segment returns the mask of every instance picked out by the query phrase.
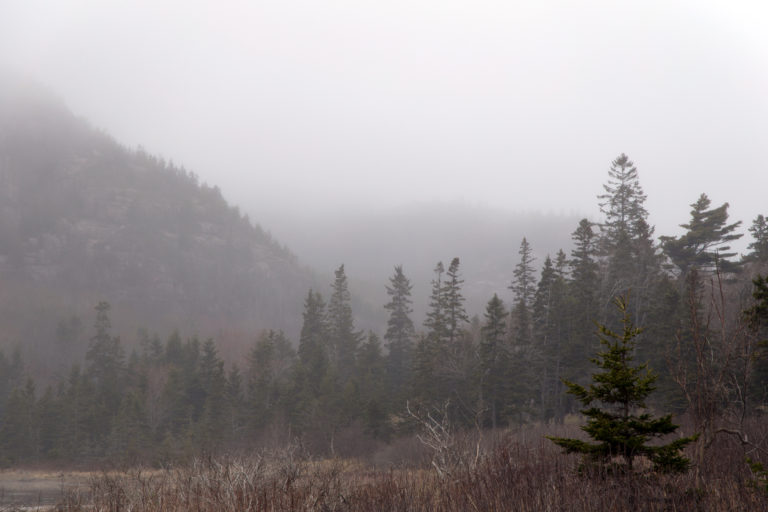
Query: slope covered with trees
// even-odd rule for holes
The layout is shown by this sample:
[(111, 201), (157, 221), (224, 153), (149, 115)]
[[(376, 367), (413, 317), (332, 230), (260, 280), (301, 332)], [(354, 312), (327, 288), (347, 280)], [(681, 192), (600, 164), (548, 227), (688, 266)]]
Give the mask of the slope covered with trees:
[(117, 330), (132, 335), (140, 325), (166, 331), (174, 328), (248, 341), (257, 330), (272, 327), (298, 333), (297, 315), (303, 293), (312, 282), (310, 272), (299, 266), (294, 256), (223, 198), (219, 189), (200, 182), (195, 174), (140, 150), (128, 150), (70, 113), (56, 100), (30, 94), (0, 97), (0, 287), (0, 321), (4, 327), (0, 347), (22, 342), (25, 351), (49, 355), (51, 363), (64, 354), (82, 356), (87, 336), (85, 326), (93, 305), (107, 299), (121, 314), (115, 321)]

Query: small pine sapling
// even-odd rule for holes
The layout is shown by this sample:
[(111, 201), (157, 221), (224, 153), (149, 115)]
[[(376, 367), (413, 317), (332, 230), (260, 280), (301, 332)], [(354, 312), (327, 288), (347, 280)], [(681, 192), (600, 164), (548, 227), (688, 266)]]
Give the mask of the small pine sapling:
[(670, 414), (655, 419), (646, 411), (645, 399), (655, 390), (654, 383), (657, 377), (645, 364), (632, 366), (635, 338), (641, 333), (641, 329), (633, 326), (625, 298), (616, 298), (615, 303), (623, 316), (623, 334), (615, 333), (603, 325), (598, 325), (601, 344), (605, 349), (590, 361), (601, 370), (592, 375), (592, 383), (586, 387), (567, 381), (568, 392), (576, 397), (585, 408), (581, 411), (588, 419), (583, 429), (596, 442), (588, 442), (576, 439), (553, 437), (548, 438), (565, 449), (565, 453), (581, 453), (601, 467), (609, 467), (618, 458), (623, 459), (625, 471), (632, 472), (635, 457), (645, 457), (652, 463), (654, 471), (665, 472), (685, 472), (689, 467), (690, 461), (680, 453), (682, 448), (697, 439), (697, 435), (677, 439), (667, 444), (649, 445), (649, 441), (675, 432), (679, 426), (672, 423)]

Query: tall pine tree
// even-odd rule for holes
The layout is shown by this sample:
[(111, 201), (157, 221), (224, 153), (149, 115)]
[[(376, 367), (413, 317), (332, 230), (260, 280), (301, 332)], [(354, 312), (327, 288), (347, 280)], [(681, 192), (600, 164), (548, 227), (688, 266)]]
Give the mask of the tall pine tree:
[(514, 383), (510, 383), (511, 373), (506, 327), (507, 312), (501, 299), (495, 294), (486, 306), (485, 321), (481, 331), (481, 338), (479, 350), (480, 356), (480, 375), (481, 407), (485, 411), (486, 425), (495, 428), (501, 423), (508, 403), (510, 386), (514, 386)]
[(332, 284), (332, 293), (328, 305), (328, 338), (331, 351), (331, 364), (344, 383), (353, 376), (355, 368), (355, 360), (362, 336), (360, 332), (355, 331), (351, 305), (351, 298), (343, 263), (335, 272), (335, 278)]
[(415, 332), (414, 325), (410, 317), (412, 310), (411, 290), (412, 285), (404, 273), (402, 266), (398, 265), (394, 270), (394, 274), (390, 279), (390, 285), (385, 288), (391, 300), (383, 307), (390, 313), (384, 338), (387, 343), (388, 351), (386, 367), (387, 381), (393, 406), (402, 406), (405, 402), (407, 391), (407, 385), (411, 380), (413, 349)]
[(443, 308), (445, 319), (447, 344), (452, 347), (458, 341), (462, 334), (464, 324), (468, 323), (469, 319), (464, 306), (465, 299), (462, 294), (461, 287), (464, 281), (461, 277), (460, 268), (460, 261), (458, 257), (454, 257), (446, 273), (446, 277), (441, 297), (444, 302)]
[(533, 263), (535, 259), (532, 254), (532, 250), (525, 236), (521, 243), (519, 251), (520, 259), (514, 270), (512, 283), (509, 287), (515, 295), (515, 303), (512, 313), (512, 323), (514, 331), (514, 341), (518, 347), (525, 348), (530, 347), (532, 331), (531, 309), (536, 293)]

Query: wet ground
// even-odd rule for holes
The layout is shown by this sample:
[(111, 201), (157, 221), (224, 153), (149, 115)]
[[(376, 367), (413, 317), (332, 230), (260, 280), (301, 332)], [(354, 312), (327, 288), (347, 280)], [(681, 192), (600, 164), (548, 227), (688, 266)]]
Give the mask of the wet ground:
[(93, 474), (85, 472), (67, 472), (20, 470), (5, 470), (0, 472), (0, 511), (44, 511), (63, 501), (66, 497), (79, 494), (85, 494), (88, 489), (88, 480)]

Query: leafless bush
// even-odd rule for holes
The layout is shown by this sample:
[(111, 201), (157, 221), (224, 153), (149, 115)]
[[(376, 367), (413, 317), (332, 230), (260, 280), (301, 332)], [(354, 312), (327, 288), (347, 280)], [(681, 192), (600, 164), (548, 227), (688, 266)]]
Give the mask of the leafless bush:
[(726, 434), (739, 444), (736, 452), (741, 455), (742, 464), (746, 464), (746, 456), (766, 456), (764, 435), (757, 438), (748, 435), (749, 404), (752, 399), (750, 384), (759, 341), (748, 328), (743, 312), (744, 304), (737, 297), (738, 291), (728, 290), (720, 272), (717, 268), (715, 274), (705, 279), (692, 272), (688, 284), (688, 332), (678, 334), (673, 352), (668, 357), (673, 380), (677, 383), (688, 404), (688, 413), (693, 422), (693, 431), (701, 434), (694, 451), (695, 474), (700, 487), (707, 473), (709, 453), (718, 437)]
[(406, 407), (409, 414), (420, 426), (421, 431), (417, 436), (418, 440), (432, 451), (432, 459), (431, 464), (441, 479), (453, 478), (461, 472), (473, 471), (482, 458), (481, 437), (473, 440), (465, 432), (455, 433), (450, 425), (448, 413), (450, 404), (447, 400), (440, 410), (430, 411), (419, 413), (411, 410), (410, 403)]

